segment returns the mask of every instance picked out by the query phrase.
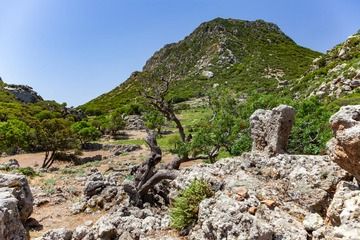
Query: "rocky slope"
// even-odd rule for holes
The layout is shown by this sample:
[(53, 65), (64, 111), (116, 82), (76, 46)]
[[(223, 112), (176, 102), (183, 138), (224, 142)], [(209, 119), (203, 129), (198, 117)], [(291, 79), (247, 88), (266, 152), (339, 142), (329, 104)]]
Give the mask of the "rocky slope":
[[(360, 225), (358, 217), (360, 206), (360, 189), (353, 177), (343, 169), (350, 170), (357, 166), (360, 160), (357, 155), (360, 138), (360, 109), (360, 105), (343, 107), (331, 120), (335, 145), (329, 144), (330, 155), (320, 156), (279, 154), (286, 148), (286, 134), (292, 128), (288, 121), (293, 118), (290, 106), (280, 106), (270, 111), (256, 111), (251, 118), (257, 124), (252, 124), (253, 151), (236, 158), (223, 159), (214, 164), (205, 164), (183, 169), (177, 178), (170, 183), (170, 197), (174, 197), (195, 179), (202, 179), (208, 182), (215, 194), (200, 203), (197, 222), (181, 233), (188, 235), (184, 239), (247, 239), (270, 240), (274, 239), (291, 240), (305, 240), (312, 239), (343, 240), (358, 239), (360, 235)], [(78, 226), (74, 230), (60, 229), (49, 231), (40, 240), (60, 239), (64, 240), (117, 239), (182, 239), (168, 228), (170, 221), (167, 206), (158, 207), (146, 205), (141, 209), (130, 205), (120, 185), (115, 192), (103, 195), (99, 189), (100, 196), (105, 199), (112, 194), (116, 195), (117, 203), (107, 214), (95, 223)], [(102, 181), (107, 182), (95, 171), (86, 187), (95, 186)], [(258, 135), (260, 129), (266, 129), (265, 134)], [(109, 188), (117, 188), (110, 184)], [(347, 163), (337, 165), (338, 162)]]
[(25, 103), (35, 103), (41, 101), (43, 101), (43, 99), (38, 93), (34, 91), (32, 87), (24, 85), (8, 84), (4, 83), (0, 76), (0, 91), (1, 101), (12, 101), (16, 100)]
[[(176, 101), (182, 101), (191, 97), (199, 96), (215, 84), (226, 85), (238, 92), (265, 91), (279, 91), (278, 87), (284, 87), (302, 74), (310, 65), (312, 60), (321, 54), (310, 50), (298, 45), (281, 31), (277, 25), (260, 20), (248, 21), (218, 18), (211, 21), (203, 23), (184, 39), (176, 43), (166, 45), (158, 51), (148, 60), (143, 68), (143, 72), (156, 73), (161, 77), (171, 77), (177, 81), (170, 96)], [(108, 93), (104, 94), (80, 107), (90, 113), (105, 111), (127, 104), (136, 102), (137, 92), (141, 83), (138, 77), (139, 73), (135, 72), (122, 84)]]
[(360, 33), (358, 33), (348, 37), (343, 43), (339, 44), (322, 56), (313, 60), (313, 63), (309, 70), (299, 79), (294, 89), (306, 96), (310, 96), (315, 95), (315, 96), (336, 98), (346, 95), (353, 94), (356, 92), (359, 93), (360, 85)]

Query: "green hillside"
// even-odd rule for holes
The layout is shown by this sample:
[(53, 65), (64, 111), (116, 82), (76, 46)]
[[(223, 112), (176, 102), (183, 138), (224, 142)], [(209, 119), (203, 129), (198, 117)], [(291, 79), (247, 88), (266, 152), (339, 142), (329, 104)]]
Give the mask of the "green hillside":
[[(262, 20), (250, 21), (218, 18), (202, 24), (192, 33), (179, 42), (167, 45), (158, 51), (148, 60), (143, 68), (143, 72), (154, 74), (167, 78), (171, 77), (176, 81), (169, 96), (177, 103), (193, 97), (203, 96), (214, 84), (228, 87), (240, 93), (246, 94), (255, 91), (259, 93), (270, 93), (285, 94), (289, 92), (287, 86), (291, 84), (307, 70), (311, 64), (313, 59), (320, 56), (321, 54), (298, 45), (281, 31), (275, 24), (266, 22)], [(79, 107), (89, 114), (100, 114), (127, 105), (141, 102), (138, 92), (142, 83), (138, 77), (139, 72), (135, 72), (123, 83), (111, 91)]]
[[(16, 85), (8, 84), (4, 82), (0, 79), (0, 122), (6, 121), (10, 119), (18, 119), (28, 123), (28, 124), (37, 119), (45, 117), (65, 117), (66, 115), (65, 106), (54, 101), (45, 101), (34, 91), (30, 87), (21, 85)], [(21, 96), (26, 96), (31, 97), (32, 102), (25, 102), (20, 99), (13, 93), (9, 89), (13, 88), (18, 88), (18, 91)]]

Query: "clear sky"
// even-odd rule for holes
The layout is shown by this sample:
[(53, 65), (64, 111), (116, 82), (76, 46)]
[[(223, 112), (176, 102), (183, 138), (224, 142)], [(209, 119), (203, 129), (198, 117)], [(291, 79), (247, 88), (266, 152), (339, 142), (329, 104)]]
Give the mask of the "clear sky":
[(190, 33), (201, 23), (216, 17), (233, 18), (248, 20), (262, 19), (278, 24), (282, 30), (299, 44), (312, 49), (324, 52), (360, 29), (360, 0), (176, 0), (7, 0), (0, 0), (0, 75), (5, 82), (30, 85), (46, 99), (52, 99), (76, 106), (84, 103), (114, 88), (127, 78), (133, 71), (141, 69), (145, 62), (154, 52), (166, 44), (180, 40)]

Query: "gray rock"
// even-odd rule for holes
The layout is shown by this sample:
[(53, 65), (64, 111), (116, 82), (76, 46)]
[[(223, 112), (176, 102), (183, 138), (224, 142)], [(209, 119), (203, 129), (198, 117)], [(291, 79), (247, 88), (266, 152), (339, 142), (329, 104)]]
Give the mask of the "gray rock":
[(61, 228), (57, 229), (51, 230), (45, 233), (42, 237), (35, 239), (36, 240), (71, 240), (73, 235), (72, 231), (68, 230), (64, 228)]
[(0, 174), (0, 188), (4, 187), (13, 189), (12, 192), (13, 195), (17, 200), (18, 209), (21, 221), (24, 223), (28, 218), (31, 214), (33, 210), (33, 197), (27, 180), (25, 176), (21, 175), (9, 174)]
[(15, 169), (19, 168), (20, 166), (17, 160), (15, 159), (11, 159), (6, 162), (1, 164), (0, 165), (0, 170), (4, 170)]
[(220, 193), (213, 198), (202, 201), (199, 207), (198, 221), (196, 225), (192, 230), (190, 234), (189, 239), (197, 240), (206, 239), (256, 239), (271, 240), (273, 236), (273, 232), (268, 224), (261, 220), (256, 218), (243, 210), (239, 202), (222, 193)]
[(271, 155), (275, 155), (281, 153), (285, 153), (287, 148), (288, 140), (294, 120), (295, 116), (295, 111), (291, 106), (281, 105), (271, 110), (264, 110), (260, 109), (255, 111), (250, 118), (251, 131), (251, 135), (253, 142), (252, 151), (255, 152)]
[(85, 185), (84, 191), (84, 195), (86, 199), (90, 199), (91, 197), (100, 193), (106, 186), (107, 185), (104, 178), (103, 177), (100, 172), (95, 172), (89, 177)]
[(77, 226), (72, 235), (72, 240), (81, 240), (86, 236), (89, 231), (88, 227), (84, 226)]
[(137, 115), (130, 115), (125, 117), (126, 124), (125, 129), (130, 130), (141, 130), (145, 129), (144, 121), (142, 120), (141, 116)]
[(140, 145), (131, 144), (128, 144), (124, 145), (119, 145), (115, 147), (112, 149), (111, 150), (112, 154), (116, 156), (118, 156), (122, 154), (132, 152), (137, 150), (141, 148)]
[(18, 85), (10, 84), (6, 86), (3, 88), (12, 94), (19, 100), (25, 103), (35, 103), (43, 100), (42, 97), (37, 94), (32, 88), (32, 87), (24, 85)]
[(18, 207), (18, 201), (12, 193), (12, 188), (1, 187), (0, 190), (0, 239), (7, 240), (28, 240), (28, 235), (20, 218), (20, 215)]
[(360, 80), (352, 80), (350, 84), (351, 87), (353, 88), (360, 87)]

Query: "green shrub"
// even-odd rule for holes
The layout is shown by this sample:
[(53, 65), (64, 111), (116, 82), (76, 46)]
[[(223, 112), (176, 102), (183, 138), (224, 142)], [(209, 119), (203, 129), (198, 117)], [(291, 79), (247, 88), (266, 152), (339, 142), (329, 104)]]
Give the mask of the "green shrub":
[(18, 173), (22, 174), (26, 176), (31, 177), (39, 176), (39, 175), (33, 168), (29, 167), (22, 167), (24, 168), (19, 168), (15, 170), (14, 171)]
[(231, 147), (231, 152), (230, 150), (231, 155), (238, 156), (245, 152), (247, 152), (251, 150), (251, 147), (252, 141), (249, 134), (243, 134), (236, 140), (235, 141)]
[(211, 197), (213, 193), (208, 183), (203, 180), (199, 180), (195, 179), (192, 183), (177, 196), (174, 201), (173, 205), (170, 210), (171, 226), (172, 227), (178, 230), (183, 229), (196, 221), (198, 213), (199, 207), (200, 202), (205, 199)]

